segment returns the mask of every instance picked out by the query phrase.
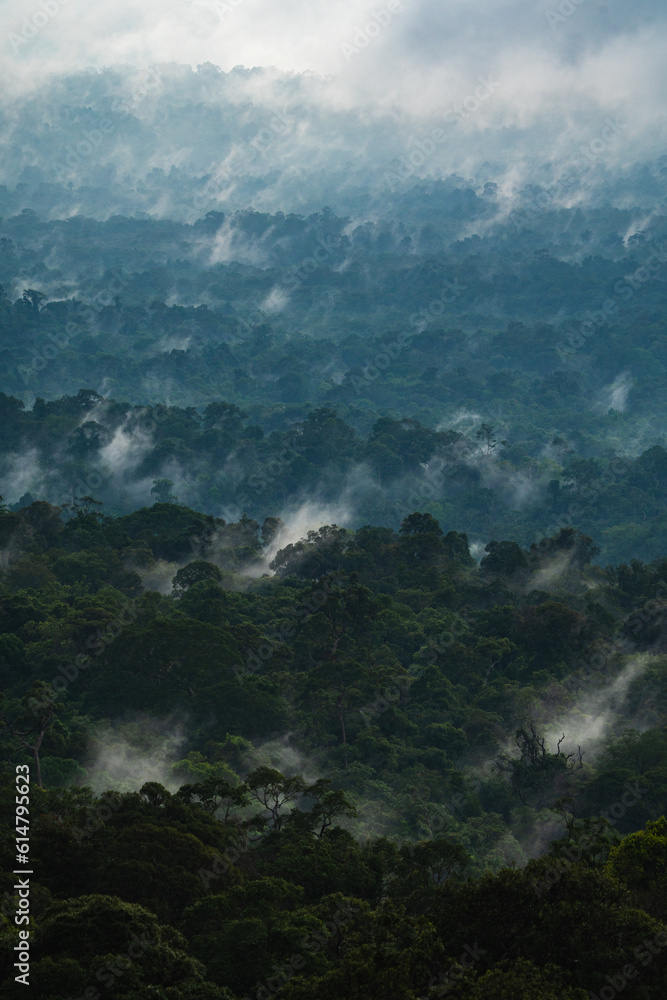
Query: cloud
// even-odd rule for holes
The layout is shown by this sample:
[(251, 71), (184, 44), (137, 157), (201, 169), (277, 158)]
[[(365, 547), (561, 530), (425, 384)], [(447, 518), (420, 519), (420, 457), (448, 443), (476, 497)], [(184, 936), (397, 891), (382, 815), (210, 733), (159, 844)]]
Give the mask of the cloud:
[(600, 394), (599, 400), (595, 407), (607, 413), (610, 408), (620, 413), (625, 412), (628, 396), (633, 384), (633, 380), (631, 374), (626, 371), (618, 375), (610, 385), (604, 387)]
[(174, 793), (180, 785), (171, 772), (171, 765), (180, 758), (186, 739), (184, 724), (172, 719), (159, 719), (142, 713), (130, 721), (98, 726), (91, 739), (90, 760), (85, 781), (98, 795), (108, 789), (125, 792), (138, 790), (147, 782), (152, 781), (160, 783)]
[[(667, 12), (657, 0), (637, 0), (631, 6), (621, 0), (583, 0), (566, 17), (557, 12), (569, 6), (550, 0), (390, 0), (364, 5), (355, 0), (228, 0), (193, 2), (182, 0), (143, 0), (139, 3), (98, 4), (91, 0), (49, 0), (46, 6), (57, 11), (51, 18), (21, 0), (5, 0), (0, 18), (4, 43), (5, 91), (38, 90), (48, 74), (121, 64), (139, 66), (178, 63), (194, 67), (208, 63), (228, 71), (237, 66), (276, 68), (289, 76), (253, 74), (245, 81), (248, 98), (258, 104), (299, 93), (305, 81), (294, 74), (305, 74), (313, 101), (340, 108), (364, 105), (411, 117), (442, 114), (473, 95), (481, 80), (497, 79), (499, 89), (467, 119), (461, 119), (460, 132), (492, 129), (500, 140), (498, 149), (517, 138), (504, 130), (523, 130), (541, 123), (548, 131), (577, 131), (588, 117), (587, 129), (608, 112), (625, 112), (629, 134), (650, 133), (659, 145), (654, 126), (662, 120), (667, 69), (664, 58)], [(215, 77), (209, 74), (211, 96), (215, 97)]]
[(10, 453), (4, 456), (0, 466), (0, 495), (9, 503), (15, 503), (26, 493), (30, 492), (36, 495), (49, 495), (51, 485), (55, 477), (44, 469), (37, 448), (28, 448), (19, 453)]
[(349, 484), (339, 500), (333, 503), (314, 501), (306, 501), (290, 511), (284, 511), (279, 515), (284, 525), (280, 532), (267, 548), (261, 560), (252, 566), (246, 567), (245, 572), (249, 575), (258, 577), (265, 574), (273, 575), (270, 564), (280, 550), (301, 540), (305, 540), (309, 532), (317, 532), (322, 526), (335, 524), (341, 527), (346, 527), (354, 516), (350, 493)]
[(126, 472), (135, 470), (140, 464), (153, 446), (152, 436), (148, 431), (136, 425), (136, 421), (129, 415), (124, 423), (117, 427), (109, 443), (100, 449), (100, 458), (103, 464), (111, 467), (114, 475), (122, 475)]
[(554, 749), (563, 733), (566, 737), (562, 747), (567, 752), (573, 752), (579, 745), (587, 752), (587, 760), (594, 756), (601, 743), (613, 730), (614, 723), (621, 719), (627, 720), (627, 699), (630, 688), (634, 681), (646, 672), (653, 659), (649, 654), (639, 654), (630, 658), (610, 682), (594, 690), (583, 690), (578, 696), (574, 705), (547, 726), (545, 735), (548, 742)]

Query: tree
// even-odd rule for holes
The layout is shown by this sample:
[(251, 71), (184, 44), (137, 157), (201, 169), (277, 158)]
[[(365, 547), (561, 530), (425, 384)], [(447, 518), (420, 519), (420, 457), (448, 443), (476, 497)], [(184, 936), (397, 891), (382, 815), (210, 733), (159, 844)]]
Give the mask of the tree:
[(399, 530), (399, 534), (406, 537), (425, 534), (430, 534), (440, 537), (444, 536), (439, 524), (430, 514), (416, 512), (403, 519)]
[(526, 958), (515, 960), (505, 959), (479, 977), (464, 973), (462, 967), (453, 966), (444, 972), (441, 989), (445, 988), (448, 1000), (539, 1000), (588, 1000), (591, 995), (587, 990), (567, 984), (561, 969), (553, 964), (542, 967)]
[[(487, 457), (495, 449), (498, 443), (492, 425), (483, 422), (482, 424), (475, 434), (476, 439), (482, 442), (486, 449)], [(504, 445), (507, 443), (503, 441), (502, 444)]]
[[(114, 994), (124, 998), (136, 995), (135, 990), (147, 995), (158, 987), (189, 986), (201, 989), (199, 996), (207, 996), (203, 965), (187, 954), (185, 938), (170, 927), (160, 924), (157, 917), (145, 908), (108, 895), (96, 894), (56, 902), (48, 909), (31, 940), (31, 982), (45, 983), (48, 992), (39, 992), (40, 997), (53, 998), (72, 995), (80, 996), (90, 982), (90, 969), (94, 980), (108, 988), (114, 986)], [(48, 984), (48, 975), (57, 971), (66, 976)], [(20, 991), (3, 992), (3, 996), (21, 996)], [(83, 987), (78, 970), (83, 972)], [(95, 980), (95, 974), (99, 969), (101, 975)]]
[(219, 584), (223, 579), (222, 574), (217, 566), (204, 560), (194, 560), (178, 571), (172, 581), (173, 588), (175, 596), (181, 596), (192, 586), (203, 581), (212, 581)]
[(45, 735), (55, 720), (55, 706), (49, 685), (43, 682), (37, 682), (19, 704), (11, 719), (8, 714), (6, 695), (0, 694), (0, 723), (3, 737), (8, 738), (19, 748), (27, 752), (32, 756), (35, 766), (36, 786), (42, 787), (42, 775), (40, 757), (40, 752)]
[(248, 787), (244, 784), (233, 785), (224, 778), (212, 775), (202, 781), (182, 786), (176, 794), (181, 799), (189, 803), (198, 803), (208, 812), (212, 814), (220, 813), (224, 822), (228, 822), (231, 810), (235, 808), (242, 808), (250, 802)]
[(608, 870), (619, 879), (631, 892), (633, 899), (637, 905), (659, 919), (664, 921), (667, 917), (667, 821), (664, 816), (655, 821), (647, 821), (645, 829), (626, 836), (621, 843), (612, 849), (607, 866)]
[(528, 569), (528, 564), (524, 555), (518, 544), (512, 541), (505, 541), (499, 542), (492, 540), (484, 547), (487, 554), (481, 561), (480, 567), (484, 572), (497, 574), (505, 576), (511, 576), (517, 573)]
[(475, 560), (471, 557), (467, 534), (451, 530), (444, 536), (444, 553), (446, 558), (465, 567), (471, 567), (475, 565)]
[(434, 900), (436, 888), (455, 876), (461, 876), (467, 867), (470, 860), (464, 847), (459, 843), (454, 843), (443, 837), (438, 837), (431, 840), (422, 841), (415, 844), (405, 844), (400, 849), (396, 874), (390, 883), (392, 897), (406, 902), (412, 912), (426, 912)]
[(285, 815), (281, 811), (285, 805), (296, 800), (305, 792), (306, 786), (305, 782), (301, 776), (286, 777), (276, 770), (265, 765), (251, 772), (247, 777), (245, 783), (252, 795), (264, 808), (270, 814), (270, 823), (274, 830), (279, 830), (285, 819)]
[(307, 963), (300, 958), (305, 951), (304, 942), (320, 924), (303, 906), (303, 890), (292, 882), (278, 877), (249, 878), (243, 885), (235, 885), (198, 902), (186, 912), (184, 921), (194, 955), (205, 962), (208, 975), (217, 982), (232, 988), (236, 997), (257, 996), (259, 983), (283, 982), (285, 977), (277, 969), (290, 968), (290, 958), (294, 958), (303, 971)]
[(556, 536), (549, 538), (543, 538), (540, 543), (533, 543), (530, 548), (529, 559), (532, 567), (536, 569), (548, 559), (560, 554), (566, 555), (572, 567), (579, 570), (587, 566), (600, 552), (599, 546), (589, 537), (572, 527), (561, 528)]
[(156, 496), (156, 502), (163, 503), (174, 504), (178, 502), (176, 497), (172, 492), (174, 484), (171, 480), (164, 478), (154, 480), (150, 493)]
[(237, 406), (223, 401), (209, 403), (204, 410), (204, 427), (209, 428), (215, 428), (234, 435), (238, 434), (242, 430), (244, 421), (249, 416)]
[(406, 569), (411, 586), (423, 586), (425, 566), (432, 566), (436, 565), (445, 552), (444, 535), (437, 520), (427, 513), (414, 512), (402, 520), (399, 532), (399, 550), (403, 558), (407, 560)]
[(342, 568), (342, 558), (350, 539), (348, 531), (335, 525), (325, 525), (316, 530), (308, 531), (306, 538), (295, 543), (291, 543), (278, 551), (269, 566), (282, 576), (297, 575), (306, 579), (316, 579)]
[[(359, 814), (342, 790), (331, 788), (331, 779), (321, 778), (311, 785), (306, 787), (299, 805), (299, 810), (295, 810), (291, 815), (290, 822), (295, 821), (313, 831), (317, 838), (321, 838), (332, 825), (335, 818), (339, 816), (355, 817)], [(305, 804), (309, 804), (310, 808), (301, 808)]]
[(261, 527), (261, 537), (263, 546), (268, 548), (286, 527), (280, 518), (274, 517), (265, 518)]
[(577, 753), (564, 753), (560, 748), (564, 736), (559, 740), (555, 754), (549, 751), (545, 739), (539, 736), (533, 722), (528, 729), (520, 728), (516, 733), (515, 738), (520, 757), (511, 757), (502, 753), (497, 759), (498, 768), (509, 773), (512, 786), (522, 804), (532, 803), (537, 809), (551, 804), (558, 798), (562, 798), (568, 790), (572, 774), (583, 767), (583, 752), (580, 747)]
[(70, 436), (68, 449), (75, 458), (81, 461), (88, 459), (93, 459), (96, 453), (111, 440), (112, 435), (104, 426), (94, 421), (87, 421), (74, 430)]
[(25, 289), (22, 294), (22, 300), (30, 306), (34, 315), (38, 317), (40, 310), (40, 305), (46, 299), (46, 295), (39, 291), (32, 289)]

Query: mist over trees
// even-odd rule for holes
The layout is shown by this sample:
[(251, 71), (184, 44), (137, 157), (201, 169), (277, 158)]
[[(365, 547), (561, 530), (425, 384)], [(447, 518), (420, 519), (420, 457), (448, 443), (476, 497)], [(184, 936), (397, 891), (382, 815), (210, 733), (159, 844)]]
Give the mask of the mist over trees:
[[(278, 551), (271, 563), (276, 575), (260, 574), (276, 524), (226, 523), (165, 502), (113, 519), (85, 497), (67, 512), (43, 502), (2, 515), (3, 541), (14, 553), (2, 583), (2, 744), (9, 761), (38, 752), (42, 787), (33, 787), (33, 843), (42, 869), (34, 977), (48, 984), (59, 961), (59, 987), (77, 990), (113, 943), (113, 920), (150, 927), (151, 955), (139, 955), (128, 983), (159, 984), (173, 960), (184, 985), (214, 997), (258, 991), (287, 953), (299, 956), (298, 996), (320, 996), (321, 980), (371, 973), (354, 948), (359, 935), (379, 946), (389, 920), (400, 938), (390, 946), (391, 962), (415, 934), (427, 936), (406, 973), (406, 990), (422, 991), (445, 977), (470, 937), (479, 951), (479, 989), (490, 989), (500, 971), (494, 898), (512, 900), (527, 920), (597, 898), (585, 911), (618, 922), (617, 953), (662, 932), (663, 897), (646, 886), (653, 850), (664, 850), (665, 771), (664, 664), (665, 561), (600, 570), (592, 540), (569, 528), (525, 552), (510, 542), (493, 543), (478, 568), (463, 533), (444, 533), (430, 514), (414, 512), (397, 531), (369, 526), (354, 532), (329, 525)], [(506, 947), (516, 980), (575, 992), (583, 974), (563, 956), (541, 965), (542, 938), (533, 941), (518, 929)], [(85, 931), (86, 951), (51, 928), (83, 920), (106, 927), (98, 943)], [(588, 950), (584, 983), (602, 983), (608, 957), (604, 947), (599, 955)], [(314, 948), (322, 923), (343, 910), (339, 941)], [(261, 945), (261, 961), (233, 963), (217, 946), (221, 939), (236, 950)], [(142, 576), (159, 567), (174, 574), (162, 594), (142, 586)], [(657, 966), (645, 981), (654, 989), (662, 974)], [(370, 982), (358, 996), (380, 996)], [(160, 844), (167, 867), (149, 845)], [(159, 940), (173, 950), (161, 958)]]
[[(616, 995), (655, 1000), (667, 995), (667, 622), (666, 214), (663, 132), (665, 11), (652, 1), (600, 4), (393, 2), (369, 13), (344, 0), (327, 6), (244, 2), (69, 6), (56, 0), (31, 11), (8, 0), (0, 120), (0, 703), (0, 992), (9, 998), (26, 995), (13, 963), (29, 949), (30, 987), (43, 1000), (289, 1000), (612, 1000)], [(18, 928), (17, 835), (30, 840), (30, 946)]]

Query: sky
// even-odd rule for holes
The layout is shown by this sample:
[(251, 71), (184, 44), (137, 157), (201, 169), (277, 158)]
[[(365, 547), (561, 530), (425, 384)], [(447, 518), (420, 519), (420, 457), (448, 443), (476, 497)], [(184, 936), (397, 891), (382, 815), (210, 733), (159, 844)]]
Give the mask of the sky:
[(274, 66), (286, 72), (311, 72), (328, 78), (330, 94), (343, 103), (391, 104), (426, 113), (472, 97), (484, 81), (497, 81), (493, 104), (496, 124), (517, 123), (570, 106), (574, 111), (583, 98), (610, 112), (623, 112), (644, 130), (657, 127), (662, 118), (667, 79), (667, 6), (660, 0), (493, 0), (380, 0), (376, 5), (344, 0), (118, 0), (111, 4), (90, 0), (4, 0), (0, 6), (2, 80), (6, 89), (40, 87), (48, 73), (127, 63), (140, 66), (170, 62), (198, 65), (209, 62), (227, 71), (236, 66)]
[[(212, 170), (239, 173), (234, 155), (265, 122), (246, 125), (246, 108), (288, 111), (289, 127), (272, 130), (268, 147), (249, 172), (277, 171), (274, 187), (251, 194), (254, 207), (299, 209), (298, 178), (309, 172), (308, 204), (332, 203), (330, 189), (320, 190), (315, 182), (333, 172), (337, 192), (348, 181), (339, 174), (345, 162), (363, 170), (371, 164), (382, 181), (409, 156), (412, 165), (426, 142), (424, 175), (499, 180), (507, 207), (525, 184), (557, 184), (573, 167), (583, 181), (572, 198), (587, 196), (606, 170), (622, 178), (630, 169), (665, 154), (665, 108), (667, 104), (667, 7), (663, 0), (380, 0), (376, 4), (347, 0), (120, 0), (110, 4), (92, 0), (0, 0), (0, 182), (13, 186), (28, 167), (63, 159), (63, 150), (81, 138), (65, 132), (66, 106), (102, 105), (113, 80), (82, 75), (109, 67), (160, 68), (159, 83), (146, 99), (130, 100), (130, 111), (146, 126), (142, 137), (120, 129), (81, 168), (76, 182), (101, 186), (93, 170), (110, 162), (119, 175), (184, 166), (203, 176)], [(231, 154), (220, 138), (227, 125), (207, 131), (205, 105), (219, 107), (227, 101), (235, 108)], [(212, 66), (227, 73), (238, 66), (262, 68), (255, 74), (213, 81)], [(196, 112), (177, 129), (178, 109), (189, 102)], [(201, 68), (194, 83), (182, 76), (179, 67)], [(175, 209), (167, 203), (148, 207), (158, 214)], [(53, 76), (69, 77), (59, 89)], [(438, 140), (431, 142), (434, 127), (441, 129)]]

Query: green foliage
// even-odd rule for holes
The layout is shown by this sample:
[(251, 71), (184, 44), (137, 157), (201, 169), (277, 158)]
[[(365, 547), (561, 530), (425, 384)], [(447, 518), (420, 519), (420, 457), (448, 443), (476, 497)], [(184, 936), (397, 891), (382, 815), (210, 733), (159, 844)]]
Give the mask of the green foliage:
[(629, 835), (618, 845), (612, 849), (608, 864), (609, 871), (629, 888), (633, 898), (640, 907), (664, 922), (667, 917), (667, 822), (663, 815), (659, 820), (647, 822), (645, 829)]
[[(497, 543), (478, 568), (464, 535), (444, 531), (433, 515), (417, 510), (403, 516), (401, 528), (325, 526), (276, 553), (278, 572), (271, 578), (255, 575), (267, 538), (275, 548), (279, 526), (243, 517), (229, 524), (168, 502), (118, 517), (99, 514), (84, 497), (73, 517), (45, 504), (13, 514), (18, 547), (0, 583), (0, 664), (4, 673), (2, 815), (12, 819), (15, 763), (32, 764), (30, 843), (36, 864), (34, 982), (45, 997), (60, 1000), (53, 977), (76, 997), (123, 951), (115, 927), (149, 927), (157, 942), (155, 956), (134, 962), (113, 983), (120, 997), (252, 997), (403, 996), (408, 1000), (447, 993), (465, 1000), (500, 995), (580, 998), (582, 989), (596, 994), (629, 963), (643, 964), (633, 950), (662, 939), (667, 780), (663, 656), (650, 645), (662, 612), (663, 563), (594, 568), (592, 539), (565, 528), (529, 550)], [(156, 776), (96, 796), (80, 782), (112, 782), (91, 765), (91, 735), (108, 756), (146, 757)], [(150, 574), (167, 558), (173, 591), (162, 595), (122, 576), (127, 561)], [(575, 729), (591, 727), (590, 706), (600, 704), (610, 724), (610, 737), (578, 751)], [(6, 920), (0, 932), (2, 994), (13, 995), (10, 956), (17, 930)], [(158, 763), (150, 756), (161, 729), (178, 732), (178, 760)], [(573, 730), (549, 746), (543, 732), (553, 715), (569, 716)], [(648, 964), (637, 987), (642, 998), (661, 988), (659, 964)], [(344, 434), (328, 413), (319, 413), (308, 432), (315, 450), (319, 426)], [(656, 721), (643, 732), (624, 730), (626, 712)], [(80, 946), (66, 945), (83, 920), (93, 928)], [(5, 825), (3, 862), (11, 872), (11, 825)], [(13, 567), (18, 565), (42, 584), (27, 590)], [(124, 714), (135, 721), (104, 729), (99, 724)], [(606, 691), (623, 689), (627, 702), (608, 701)], [(478, 958), (461, 966), (467, 945)], [(573, 946), (570, 927), (583, 928)]]

